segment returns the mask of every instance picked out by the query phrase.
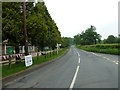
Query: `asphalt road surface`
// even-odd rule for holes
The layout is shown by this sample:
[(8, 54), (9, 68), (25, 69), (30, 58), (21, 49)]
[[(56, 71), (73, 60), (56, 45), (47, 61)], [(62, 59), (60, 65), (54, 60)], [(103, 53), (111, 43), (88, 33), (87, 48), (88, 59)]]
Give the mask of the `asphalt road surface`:
[(5, 85), (4, 88), (67, 88), (72, 90), (74, 88), (118, 88), (118, 57), (117, 55), (113, 55), (96, 53), (88, 52), (75, 48), (75, 46), (71, 46), (71, 47), (67, 54), (54, 62), (44, 66), (28, 74), (10, 82)]

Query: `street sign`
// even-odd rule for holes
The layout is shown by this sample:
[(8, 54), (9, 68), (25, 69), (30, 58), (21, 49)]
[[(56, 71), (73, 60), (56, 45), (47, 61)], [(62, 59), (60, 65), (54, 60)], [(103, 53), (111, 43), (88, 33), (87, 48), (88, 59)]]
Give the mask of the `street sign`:
[(58, 44), (58, 46), (61, 46), (61, 44)]
[(62, 45), (57, 43), (57, 47), (56, 45), (57, 49), (57, 55), (58, 53), (58, 48)]
[(56, 47), (60, 47), (61, 45), (62, 44), (57, 44)]
[(27, 67), (33, 64), (32, 59), (32, 55), (29, 55), (25, 56), (25, 63), (26, 67)]
[(8, 52), (9, 56), (10, 54), (14, 54), (14, 48), (12, 47), (8, 47)]
[(46, 50), (50, 48), (47, 46), (43, 48)]

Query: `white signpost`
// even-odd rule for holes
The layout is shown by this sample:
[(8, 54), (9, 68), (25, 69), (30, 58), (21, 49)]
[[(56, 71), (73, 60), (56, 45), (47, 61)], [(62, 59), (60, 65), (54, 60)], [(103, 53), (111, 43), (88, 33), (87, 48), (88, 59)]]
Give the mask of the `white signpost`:
[(58, 55), (58, 50), (59, 46), (60, 46), (62, 45), (57, 43), (57, 47), (56, 45), (57, 49), (57, 53)]
[(27, 67), (33, 64), (32, 59), (32, 55), (27, 55), (29, 56), (25, 56), (25, 63), (26, 67)]

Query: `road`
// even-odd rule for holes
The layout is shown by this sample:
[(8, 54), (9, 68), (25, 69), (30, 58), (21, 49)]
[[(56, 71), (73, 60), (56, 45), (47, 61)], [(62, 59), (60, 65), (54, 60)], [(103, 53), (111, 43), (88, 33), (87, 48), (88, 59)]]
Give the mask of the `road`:
[(69, 49), (68, 53), (58, 60), (57, 60), (54, 62), (44, 66), (28, 74), (10, 82), (5, 85), (4, 88), (67, 88), (72, 90), (74, 88), (118, 88), (118, 57), (117, 55), (113, 55), (96, 53), (88, 52), (75, 48), (75, 46), (71, 46), (70, 51)]

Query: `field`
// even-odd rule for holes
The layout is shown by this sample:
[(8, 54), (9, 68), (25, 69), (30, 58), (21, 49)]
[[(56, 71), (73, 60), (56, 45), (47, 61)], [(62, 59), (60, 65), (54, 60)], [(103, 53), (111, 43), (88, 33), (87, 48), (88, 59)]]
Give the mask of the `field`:
[(95, 45), (79, 45), (75, 46), (80, 49), (81, 49), (92, 52), (104, 53), (109, 54), (120, 55), (120, 49), (119, 51), (120, 45), (120, 44), (97, 44)]

